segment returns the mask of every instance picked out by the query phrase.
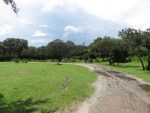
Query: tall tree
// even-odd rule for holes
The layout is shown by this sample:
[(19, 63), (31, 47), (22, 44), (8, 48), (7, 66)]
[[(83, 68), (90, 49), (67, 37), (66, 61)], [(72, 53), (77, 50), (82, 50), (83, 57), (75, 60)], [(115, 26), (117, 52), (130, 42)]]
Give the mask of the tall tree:
[(102, 39), (100, 46), (100, 50), (101, 54), (102, 57), (106, 57), (109, 62), (110, 66), (111, 65), (113, 64), (112, 59), (112, 51), (115, 45), (114, 44), (115, 41), (113, 40), (116, 40), (110, 37), (106, 36)]
[(113, 41), (115, 41), (114, 45), (115, 44), (113, 49), (112, 50), (112, 59), (114, 63), (118, 63), (119, 64), (120, 63), (127, 62), (127, 58), (129, 57), (129, 47), (125, 42), (124, 40), (120, 39), (116, 39)]
[(3, 44), (5, 47), (6, 52), (9, 58), (9, 59), (13, 56), (15, 45), (15, 38), (7, 38), (7, 39), (3, 41)]
[(119, 32), (119, 36), (128, 43), (132, 50), (133, 50), (140, 61), (142, 66), (143, 70), (145, 70), (144, 61), (143, 63), (142, 56), (142, 52), (141, 48), (142, 44), (142, 38), (141, 40), (142, 36), (141, 31), (139, 30), (129, 28), (125, 28), (127, 29), (124, 29)]
[(144, 42), (144, 46), (147, 50), (147, 60), (148, 58), (147, 63), (148, 61), (147, 69), (150, 70), (150, 29), (148, 29), (142, 33), (143, 39), (142, 41)]
[(63, 61), (61, 60), (66, 57), (67, 50), (66, 52), (67, 48), (66, 44), (61, 40), (57, 39), (53, 41), (48, 44), (47, 46), (49, 53), (50, 56), (53, 60), (53, 62), (55, 58), (56, 59), (59, 61)]
[(76, 46), (72, 41), (68, 41), (65, 43), (66, 47), (66, 57), (70, 58), (70, 57), (74, 56), (74, 51), (73, 51), (76, 47)]
[(24, 49), (28, 47), (28, 43), (27, 40), (21, 39), (11, 38), (7, 38), (7, 39), (3, 41), (3, 45), (5, 46), (5, 49), (7, 53), (9, 58), (16, 56), (17, 59), (17, 61), (20, 56), (23, 50)]
[(40, 46), (42, 47), (37, 48), (37, 56), (39, 60), (41, 60), (45, 61), (47, 59), (48, 53), (47, 52), (47, 48), (44, 46)]
[(8, 60), (8, 58), (6, 54), (5, 46), (4, 46), (3, 42), (0, 42), (0, 60)]
[(23, 39), (15, 39), (15, 43), (14, 47), (15, 45), (14, 50), (16, 57), (18, 63), (18, 60), (20, 57), (23, 50), (24, 48), (25, 50), (28, 46), (28, 41)]

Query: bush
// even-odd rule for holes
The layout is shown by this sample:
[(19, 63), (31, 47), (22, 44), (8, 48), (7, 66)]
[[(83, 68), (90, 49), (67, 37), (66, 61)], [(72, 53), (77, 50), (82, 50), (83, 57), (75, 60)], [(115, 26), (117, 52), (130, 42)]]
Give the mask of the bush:
[(24, 59), (23, 58), (22, 63), (28, 63), (28, 59)]
[(57, 62), (56, 65), (63, 65), (61, 63)]
[(15, 59), (15, 63), (19, 63), (21, 61), (18, 59), (19, 60)]
[(62, 58), (62, 62), (67, 63), (69, 62), (68, 58), (64, 58), (63, 60)]
[(72, 57), (69, 61), (72, 63), (77, 61), (73, 58)]
[(94, 62), (100, 62), (100, 58), (96, 58), (95, 60), (94, 58)]
[(89, 58), (88, 57), (88, 62), (91, 63), (93, 63), (93, 59)]

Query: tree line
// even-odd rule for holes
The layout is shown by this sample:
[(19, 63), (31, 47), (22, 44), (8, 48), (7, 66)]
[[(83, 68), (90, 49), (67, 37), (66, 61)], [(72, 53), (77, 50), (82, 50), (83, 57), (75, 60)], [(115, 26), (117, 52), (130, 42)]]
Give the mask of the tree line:
[[(28, 41), (24, 39), (14, 38), (8, 38), (2, 42), (0, 42), (0, 60), (3, 61), (8, 61), (14, 59), (18, 61), (20, 59), (37, 60), (46, 61), (47, 59), (51, 59), (53, 61), (58, 60), (56, 61), (61, 61), (65, 58), (69, 59), (73, 58), (81, 60), (83, 58), (81, 58), (83, 53), (87, 47), (83, 45), (76, 45), (71, 41), (69, 41), (65, 42), (59, 39), (57, 39), (49, 43), (45, 46), (37, 47), (32, 46), (28, 47)], [(77, 57), (79, 58), (76, 58)]]
[[(10, 60), (15, 59), (16, 62), (19, 62), (19, 59), (36, 60), (45, 61), (49, 59), (53, 61), (57, 61), (62, 62), (60, 61), (68, 62), (81, 61), (81, 60), (85, 62), (94, 62), (92, 61), (98, 62), (100, 58), (103, 61), (108, 61), (110, 65), (112, 65), (126, 62), (130, 62), (135, 55), (139, 60), (144, 71), (145, 69), (150, 70), (150, 29), (148, 29), (144, 31), (128, 28), (121, 30), (118, 34), (120, 38), (114, 38), (107, 36), (101, 37), (97, 37), (91, 44), (87, 46), (83, 45), (77, 45), (73, 42), (71, 41), (67, 41), (65, 42), (59, 39), (53, 40), (55, 41), (50, 42), (45, 46), (38, 47), (28, 46), (28, 41), (24, 39), (14, 38), (8, 38), (2, 42), (0, 42), (0, 60), (2, 61), (6, 61)], [(146, 64), (145, 66), (145, 62), (143, 58), (147, 59), (146, 60)]]

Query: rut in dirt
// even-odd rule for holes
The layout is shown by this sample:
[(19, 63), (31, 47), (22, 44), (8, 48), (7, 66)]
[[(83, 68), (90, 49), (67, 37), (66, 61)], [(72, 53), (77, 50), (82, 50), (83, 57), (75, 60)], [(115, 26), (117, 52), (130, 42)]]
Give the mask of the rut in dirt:
[(81, 105), (75, 113), (119, 113), (150, 113), (150, 85), (146, 84), (143, 84), (134, 78), (129, 77), (129, 76), (102, 66), (95, 65), (89, 64), (82, 65), (90, 68), (99, 75), (101, 76), (100, 78), (101, 80), (96, 82), (99, 83), (96, 85), (101, 85), (101, 87), (97, 86), (95, 86), (96, 88), (96, 92), (85, 102), (84, 103), (86, 106)]

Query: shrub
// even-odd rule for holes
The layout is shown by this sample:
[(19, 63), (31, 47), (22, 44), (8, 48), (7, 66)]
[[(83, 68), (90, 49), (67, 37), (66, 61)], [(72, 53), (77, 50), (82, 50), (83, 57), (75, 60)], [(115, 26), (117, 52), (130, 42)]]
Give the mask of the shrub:
[(100, 62), (100, 58), (99, 57), (95, 59), (94, 58), (94, 62)]
[(22, 63), (28, 63), (28, 59), (22, 59)]
[(72, 57), (69, 61), (72, 63), (77, 61), (73, 58)]
[(64, 58), (63, 60), (62, 58), (62, 62), (67, 63), (69, 62), (68, 58)]
[(93, 59), (89, 58), (88, 57), (88, 62), (91, 63), (93, 63)]

